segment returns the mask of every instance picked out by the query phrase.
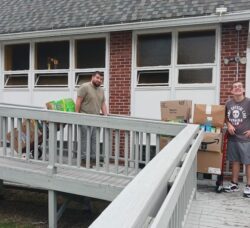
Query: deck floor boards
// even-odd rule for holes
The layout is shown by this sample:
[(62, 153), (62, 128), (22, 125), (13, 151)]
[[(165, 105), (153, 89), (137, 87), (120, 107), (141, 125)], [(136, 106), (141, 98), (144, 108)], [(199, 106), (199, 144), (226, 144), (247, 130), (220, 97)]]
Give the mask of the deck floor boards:
[(243, 197), (243, 191), (244, 185), (241, 183), (239, 192), (229, 193), (216, 193), (214, 190), (214, 186), (204, 185), (199, 185), (196, 197), (192, 202), (190, 211), (188, 215), (186, 223), (185, 228), (228, 228), (232, 227), (245, 228), (250, 228), (250, 198)]

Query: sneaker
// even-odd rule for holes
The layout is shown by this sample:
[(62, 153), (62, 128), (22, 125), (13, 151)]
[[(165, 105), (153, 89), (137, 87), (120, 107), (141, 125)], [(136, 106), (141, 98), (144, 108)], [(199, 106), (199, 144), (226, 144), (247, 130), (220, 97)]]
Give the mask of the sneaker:
[(243, 196), (245, 197), (250, 198), (250, 185), (246, 185), (245, 189), (244, 187)]
[(239, 191), (239, 188), (238, 183), (235, 183), (231, 182), (227, 185), (229, 186), (226, 186), (222, 189), (224, 189), (224, 192), (235, 192)]

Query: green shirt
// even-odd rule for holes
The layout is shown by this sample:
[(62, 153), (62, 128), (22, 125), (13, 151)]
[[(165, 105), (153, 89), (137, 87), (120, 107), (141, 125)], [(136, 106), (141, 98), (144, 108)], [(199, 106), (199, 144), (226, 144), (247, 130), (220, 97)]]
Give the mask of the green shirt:
[(99, 115), (103, 102), (105, 102), (104, 90), (100, 87), (96, 87), (90, 82), (89, 82), (82, 84), (80, 87), (77, 91), (77, 96), (83, 98), (80, 109), (80, 113), (95, 114)]

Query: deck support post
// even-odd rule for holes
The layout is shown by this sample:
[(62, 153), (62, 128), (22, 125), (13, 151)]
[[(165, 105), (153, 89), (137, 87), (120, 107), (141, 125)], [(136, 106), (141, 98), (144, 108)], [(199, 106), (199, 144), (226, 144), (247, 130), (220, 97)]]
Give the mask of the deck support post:
[(4, 189), (3, 184), (3, 180), (0, 179), (0, 200), (3, 196), (3, 191)]
[(49, 195), (48, 200), (49, 201), (48, 203), (49, 207), (48, 205), (49, 214), (48, 212), (49, 220), (49, 228), (57, 228), (57, 195), (56, 191), (50, 190), (48, 192), (48, 197)]

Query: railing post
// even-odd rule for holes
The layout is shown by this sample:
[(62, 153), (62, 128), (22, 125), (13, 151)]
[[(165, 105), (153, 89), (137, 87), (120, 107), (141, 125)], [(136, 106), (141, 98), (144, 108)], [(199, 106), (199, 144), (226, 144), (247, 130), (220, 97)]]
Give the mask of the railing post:
[(49, 209), (48, 207), (49, 213), (49, 228), (56, 228), (57, 226), (57, 195), (55, 191), (51, 190), (49, 190), (48, 193), (49, 197), (48, 201)]
[(3, 120), (2, 119), (4, 118), (0, 117), (0, 147), (2, 147), (2, 141), (3, 131), (2, 133), (3, 129)]
[(49, 174), (54, 174), (56, 173), (56, 169), (55, 165), (56, 159), (57, 150), (56, 141), (56, 124), (52, 122), (49, 122), (49, 164), (47, 168)]

